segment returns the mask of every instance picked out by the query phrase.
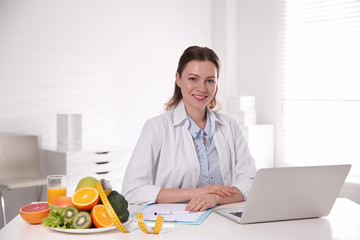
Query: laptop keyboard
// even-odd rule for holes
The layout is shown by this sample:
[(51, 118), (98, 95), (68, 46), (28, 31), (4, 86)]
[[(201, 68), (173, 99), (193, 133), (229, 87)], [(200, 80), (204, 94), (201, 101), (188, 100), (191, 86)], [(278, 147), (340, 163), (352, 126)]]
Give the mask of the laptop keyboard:
[(244, 212), (231, 212), (229, 213), (237, 217), (241, 218), (242, 217), (242, 213)]

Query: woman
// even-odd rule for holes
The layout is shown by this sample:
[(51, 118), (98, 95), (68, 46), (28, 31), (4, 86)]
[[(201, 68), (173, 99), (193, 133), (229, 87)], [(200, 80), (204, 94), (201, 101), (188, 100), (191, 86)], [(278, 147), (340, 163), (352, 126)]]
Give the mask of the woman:
[(192, 46), (186, 49), (180, 59), (176, 75), (174, 95), (166, 105), (167, 112), (151, 119), (146, 122), (128, 165), (124, 179), (122, 193), (130, 203), (138, 204), (188, 202), (186, 210), (191, 211), (203, 211), (216, 205), (241, 201), (245, 201), (249, 191), (256, 171), (254, 161), (250, 154), (248, 146), (237, 122), (231, 118), (211, 110), (218, 106), (216, 98), (220, 65), (218, 57), (214, 51), (205, 47)]

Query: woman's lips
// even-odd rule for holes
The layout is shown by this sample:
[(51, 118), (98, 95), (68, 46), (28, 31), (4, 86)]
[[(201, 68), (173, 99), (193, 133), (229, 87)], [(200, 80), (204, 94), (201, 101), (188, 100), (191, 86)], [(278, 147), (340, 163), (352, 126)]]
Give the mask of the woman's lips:
[(208, 97), (204, 95), (198, 95), (194, 94), (191, 96), (193, 96), (195, 100), (200, 101), (202, 101)]

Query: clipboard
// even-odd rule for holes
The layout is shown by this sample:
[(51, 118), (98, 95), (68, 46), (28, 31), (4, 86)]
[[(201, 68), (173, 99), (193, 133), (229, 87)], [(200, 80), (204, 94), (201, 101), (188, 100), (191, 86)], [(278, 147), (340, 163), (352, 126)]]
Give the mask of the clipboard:
[(207, 217), (213, 210), (213, 208), (207, 210), (203, 212), (193, 212), (183, 213), (187, 205), (186, 203), (174, 204), (153, 204), (147, 205), (136, 212), (143, 212), (144, 220), (147, 222), (151, 222), (155, 220), (157, 216), (155, 213), (157, 213), (173, 211), (175, 213), (168, 215), (164, 215), (164, 222), (172, 222), (176, 224), (193, 225), (200, 225)]

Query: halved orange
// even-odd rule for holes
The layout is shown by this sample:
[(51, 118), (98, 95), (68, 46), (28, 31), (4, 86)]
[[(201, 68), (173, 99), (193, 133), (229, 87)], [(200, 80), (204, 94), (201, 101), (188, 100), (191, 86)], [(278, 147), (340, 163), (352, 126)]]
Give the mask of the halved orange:
[(91, 211), (91, 215), (93, 224), (98, 228), (109, 227), (113, 226), (113, 222), (106, 209), (104, 205), (100, 204), (94, 206)]
[(99, 195), (98, 191), (94, 188), (90, 187), (85, 187), (87, 188), (78, 189), (80, 190), (76, 191), (72, 197), (72, 201), (75, 207), (79, 209), (79, 210), (88, 211), (90, 210), (98, 203), (99, 199)]
[(42, 222), (42, 219), (48, 216), (50, 212), (50, 208), (48, 203), (35, 203), (25, 206), (21, 207), (19, 211), (22, 218), (27, 222), (33, 224), (38, 224)]

